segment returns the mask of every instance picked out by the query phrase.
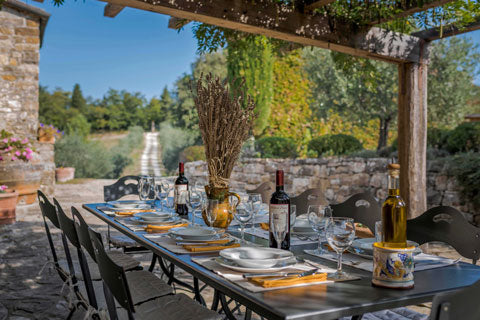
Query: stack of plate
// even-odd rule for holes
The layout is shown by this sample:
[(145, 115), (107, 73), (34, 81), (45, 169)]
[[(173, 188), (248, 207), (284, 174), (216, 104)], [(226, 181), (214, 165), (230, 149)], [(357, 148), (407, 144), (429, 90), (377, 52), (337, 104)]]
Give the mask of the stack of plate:
[(314, 236), (317, 234), (312, 228), (308, 220), (309, 219), (301, 219), (297, 218), (293, 227), (292, 230), (293, 235), (302, 236)]
[(169, 214), (164, 212), (141, 212), (133, 215), (134, 216), (129, 219), (131, 223), (132, 222), (140, 224), (166, 225), (177, 223), (180, 219), (177, 217), (173, 217)]
[(107, 204), (118, 210), (126, 210), (124, 211), (130, 210), (149, 209), (152, 207), (144, 201), (136, 200), (128, 200), (126, 201), (113, 201), (107, 202)]
[(220, 257), (218, 257), (216, 261), (221, 265), (236, 271), (245, 272), (263, 272), (276, 271), (290, 267), (296, 263), (296, 260), (292, 252), (273, 248), (247, 247), (239, 247), (237, 248), (231, 248), (220, 251)]
[(219, 230), (214, 229), (210, 229), (194, 226), (190, 226), (188, 227), (174, 228), (169, 231), (169, 236), (176, 241), (197, 242), (202, 242), (214, 240), (218, 239), (224, 235), (224, 232)]
[[(353, 241), (348, 251), (355, 254), (368, 259), (373, 259), (373, 245), (376, 241), (376, 239), (374, 238), (364, 238), (362, 239), (357, 239)], [(416, 255), (423, 252), (422, 251), (419, 247), (419, 244), (413, 241), (408, 240), (407, 243), (408, 246), (416, 246), (415, 250), (413, 254)]]

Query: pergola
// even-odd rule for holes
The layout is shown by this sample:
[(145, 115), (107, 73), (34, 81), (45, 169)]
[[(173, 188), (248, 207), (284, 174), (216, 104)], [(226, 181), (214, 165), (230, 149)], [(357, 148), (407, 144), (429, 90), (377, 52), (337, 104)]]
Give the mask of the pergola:
[(379, 28), (374, 25), (390, 21), (453, 2), (452, 0), (398, 0), (394, 5), (395, 13), (387, 17), (376, 17), (360, 28), (355, 24), (346, 20), (339, 21), (325, 14), (318, 13), (314, 10), (330, 4), (337, 0), (302, 0), (288, 5), (280, 1), (269, 0), (101, 0), (107, 2), (104, 12), (104, 16), (115, 17), (125, 6), (172, 16), (169, 27), (177, 28), (191, 20), (254, 34), (258, 34), (304, 45), (319, 47), (356, 56), (381, 60), (398, 65), (399, 79), (398, 118), (398, 137), (399, 161), (402, 169), (400, 179), (401, 193), (409, 207), (409, 217), (416, 217), (427, 209), (426, 177), (427, 93), (427, 71), (429, 59), (429, 42), (441, 38), (480, 29), (480, 19), (460, 29), (452, 25), (444, 26), (442, 30), (435, 28), (408, 35)]

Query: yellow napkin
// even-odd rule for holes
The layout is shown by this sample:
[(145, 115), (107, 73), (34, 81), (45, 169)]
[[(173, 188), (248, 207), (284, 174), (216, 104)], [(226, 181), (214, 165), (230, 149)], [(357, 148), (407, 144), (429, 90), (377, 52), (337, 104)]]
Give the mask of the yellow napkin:
[(269, 224), (267, 223), (260, 223), (260, 227), (264, 230), (269, 231)]
[(193, 244), (185, 245), (182, 246), (186, 249), (195, 247), (199, 247), (208, 245), (213, 244), (225, 244), (231, 241), (231, 239), (227, 238), (226, 239), (214, 240), (210, 241), (206, 241)]
[(299, 284), (319, 282), (327, 280), (327, 273), (319, 273), (302, 277), (298, 277), (294, 276), (286, 278), (275, 280), (271, 280), (267, 277), (260, 277), (250, 278), (249, 281), (261, 286), (264, 288), (272, 288), (277, 287), (290, 286)]
[(124, 211), (116, 211), (115, 213), (118, 215), (128, 216), (141, 212), (154, 212), (150, 210), (140, 209), (136, 209), (138, 210)]
[(191, 252), (197, 252), (216, 251), (220, 251), (229, 248), (234, 248), (242, 246), (238, 243), (235, 243), (229, 246), (184, 246), (185, 249)]
[(183, 227), (187, 227), (189, 225), (186, 223), (179, 223), (181, 224), (171, 225), (166, 225), (162, 226), (154, 225), (147, 225), (147, 227), (145, 229), (147, 232), (152, 233), (158, 232), (167, 231), (173, 228)]

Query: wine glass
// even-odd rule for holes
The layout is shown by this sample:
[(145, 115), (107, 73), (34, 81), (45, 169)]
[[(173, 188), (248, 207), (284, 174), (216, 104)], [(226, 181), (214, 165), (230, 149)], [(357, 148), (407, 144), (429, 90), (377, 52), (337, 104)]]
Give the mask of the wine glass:
[(171, 209), (173, 206), (173, 200), (171, 204), (169, 201), (169, 195), (171, 191), (172, 187), (168, 180), (164, 179), (161, 183), (162, 192), (161, 194), (164, 201), (165, 205), (168, 209)]
[(294, 225), (296, 221), (296, 205), (290, 205), (290, 227), (292, 228)]
[(324, 231), (326, 219), (332, 216), (330, 207), (325, 205), (309, 205), (307, 213), (309, 222), (312, 227), (312, 229), (318, 233), (318, 248), (314, 252), (321, 255), (327, 253), (322, 247), (322, 243), (325, 239)]
[(162, 197), (162, 182), (160, 177), (153, 177), (152, 183), (152, 187), (153, 191), (155, 197), (154, 204), (156, 207), (158, 205), (157, 200), (160, 202), (160, 205), (163, 210)]
[(336, 252), (338, 256), (337, 272), (332, 275), (332, 278), (340, 280), (349, 278), (347, 274), (342, 271), (342, 255), (345, 250), (351, 245), (355, 237), (355, 226), (353, 218), (337, 217), (332, 217), (327, 219), (326, 226), (326, 237), (329, 244)]
[(274, 214), (270, 216), (270, 229), (275, 239), (277, 244), (277, 248), (280, 249), (283, 241), (287, 233), (288, 229), (288, 223), (287, 219), (290, 217), (284, 214)]
[(149, 199), (152, 189), (152, 187), (153, 177), (146, 175), (142, 175), (144, 176), (140, 176), (138, 187), (139, 189), (139, 196), (140, 200), (144, 201)]
[(200, 193), (195, 191), (196, 190), (190, 190), (188, 194), (188, 196), (187, 203), (189, 207), (189, 211), (191, 212), (192, 218), (192, 226), (195, 226), (195, 214), (201, 206), (202, 204), (202, 197)]
[(244, 234), (245, 226), (253, 217), (254, 213), (254, 211), (252, 203), (248, 202), (246, 203), (241, 203), (236, 206), (230, 205), (229, 206), (229, 212), (233, 214), (235, 221), (236, 219), (239, 223), (241, 228), (241, 242), (244, 243), (246, 242), (244, 238)]
[(261, 194), (257, 193), (252, 193), (248, 194), (248, 200), (247, 200), (251, 207), (253, 211), (252, 218), (252, 225), (251, 230), (254, 230), (255, 224), (255, 217), (257, 216), (261, 209), (262, 203), (262, 199)]
[(210, 229), (214, 229), (213, 225), (217, 217), (217, 214), (219, 209), (218, 207), (220, 203), (220, 201), (215, 199), (206, 199), (204, 202), (204, 209), (207, 220), (209, 225), (210, 225)]

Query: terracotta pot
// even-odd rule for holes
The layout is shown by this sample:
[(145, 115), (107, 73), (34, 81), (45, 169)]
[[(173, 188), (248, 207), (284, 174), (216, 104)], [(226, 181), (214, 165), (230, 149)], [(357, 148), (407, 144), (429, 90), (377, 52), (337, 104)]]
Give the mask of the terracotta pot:
[(29, 182), (24, 181), (17, 183), (14, 187), (18, 194), (17, 204), (33, 204), (37, 199), (37, 191), (40, 187), (40, 183), (38, 182)]
[(76, 168), (70, 167), (61, 167), (55, 169), (55, 173), (56, 181), (59, 182), (65, 182), (74, 179), (75, 169)]
[[(229, 204), (229, 196), (233, 196), (237, 197), (238, 201), (237, 206), (240, 201), (240, 197), (237, 193), (229, 192), (229, 188), (211, 188), (207, 185), (205, 188), (208, 199), (220, 200), (216, 210), (216, 219), (213, 224), (213, 227), (222, 228), (227, 228), (233, 219), (233, 214), (228, 210)], [(210, 224), (207, 219), (205, 209), (202, 213), (202, 217), (205, 223), (210, 227)]]
[(55, 135), (52, 134), (48, 134), (43, 128), (39, 128), (38, 133), (38, 138), (39, 142), (46, 143), (54, 144), (55, 142)]
[(14, 191), (10, 191), (12, 192), (0, 193), (0, 225), (7, 224), (11, 224), (16, 221), (16, 217), (15, 213), (17, 204), (18, 192)]

